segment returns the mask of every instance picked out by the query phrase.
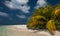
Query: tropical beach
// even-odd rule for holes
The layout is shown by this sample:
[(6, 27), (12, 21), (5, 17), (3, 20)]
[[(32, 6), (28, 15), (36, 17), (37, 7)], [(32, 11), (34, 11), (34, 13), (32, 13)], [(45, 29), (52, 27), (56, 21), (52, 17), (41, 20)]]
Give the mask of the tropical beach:
[(41, 31), (35, 32), (38, 30), (31, 30), (27, 29), (26, 25), (10, 25), (6, 26), (0, 26), (0, 36), (60, 36), (60, 31), (55, 31), (55, 33), (56, 34), (52, 35), (47, 31)]
[(0, 0), (0, 36), (60, 36), (60, 0)]

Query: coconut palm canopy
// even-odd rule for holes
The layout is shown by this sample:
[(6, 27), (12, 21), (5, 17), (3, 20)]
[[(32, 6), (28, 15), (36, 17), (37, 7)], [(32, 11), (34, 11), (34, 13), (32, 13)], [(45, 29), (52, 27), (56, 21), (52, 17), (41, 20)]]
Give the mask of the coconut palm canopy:
[(58, 5), (52, 6), (48, 4), (44, 7), (39, 7), (39, 9), (36, 9), (33, 14), (30, 18), (27, 24), (27, 27), (31, 29), (42, 29), (40, 28), (44, 29), (48, 29), (50, 32), (54, 32), (56, 29), (60, 29), (60, 17), (59, 19), (60, 13), (60, 3), (56, 4)]

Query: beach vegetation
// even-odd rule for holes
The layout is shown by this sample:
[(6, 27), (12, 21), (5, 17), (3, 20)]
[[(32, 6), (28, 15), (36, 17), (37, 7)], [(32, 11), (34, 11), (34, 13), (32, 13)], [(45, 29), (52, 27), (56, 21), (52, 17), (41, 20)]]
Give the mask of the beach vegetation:
[(58, 5), (52, 6), (49, 4), (48, 4), (44, 7), (40, 7), (33, 12), (35, 13), (33, 13), (31, 17), (30, 15), (30, 18), (27, 23), (27, 28), (32, 29), (48, 29), (52, 34), (55, 30), (60, 29), (60, 3), (56, 4)]

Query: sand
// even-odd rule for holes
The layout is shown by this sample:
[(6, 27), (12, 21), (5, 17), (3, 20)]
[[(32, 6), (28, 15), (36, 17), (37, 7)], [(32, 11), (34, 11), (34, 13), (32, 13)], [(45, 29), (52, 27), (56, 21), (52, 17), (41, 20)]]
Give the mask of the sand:
[(5, 27), (8, 28), (3, 32), (6, 32), (1, 35), (4, 36), (60, 36), (60, 31), (55, 31), (55, 35), (51, 35), (49, 32), (45, 31), (41, 31), (35, 32), (38, 30), (28, 30), (26, 26), (27, 25), (13, 25)]

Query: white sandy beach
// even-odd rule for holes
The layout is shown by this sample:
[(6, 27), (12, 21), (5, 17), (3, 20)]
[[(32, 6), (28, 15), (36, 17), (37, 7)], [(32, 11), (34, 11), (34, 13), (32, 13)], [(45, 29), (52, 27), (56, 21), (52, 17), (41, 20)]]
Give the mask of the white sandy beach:
[[(28, 30), (26, 26), (27, 25), (13, 25), (5, 27), (8, 29), (4, 31), (2, 35), (3, 36), (60, 36), (60, 32), (58, 31), (55, 32), (55, 35), (51, 35), (49, 32), (45, 31), (41, 31), (35, 32), (38, 30)], [(5, 32), (5, 33), (4, 34), (4, 32)]]

